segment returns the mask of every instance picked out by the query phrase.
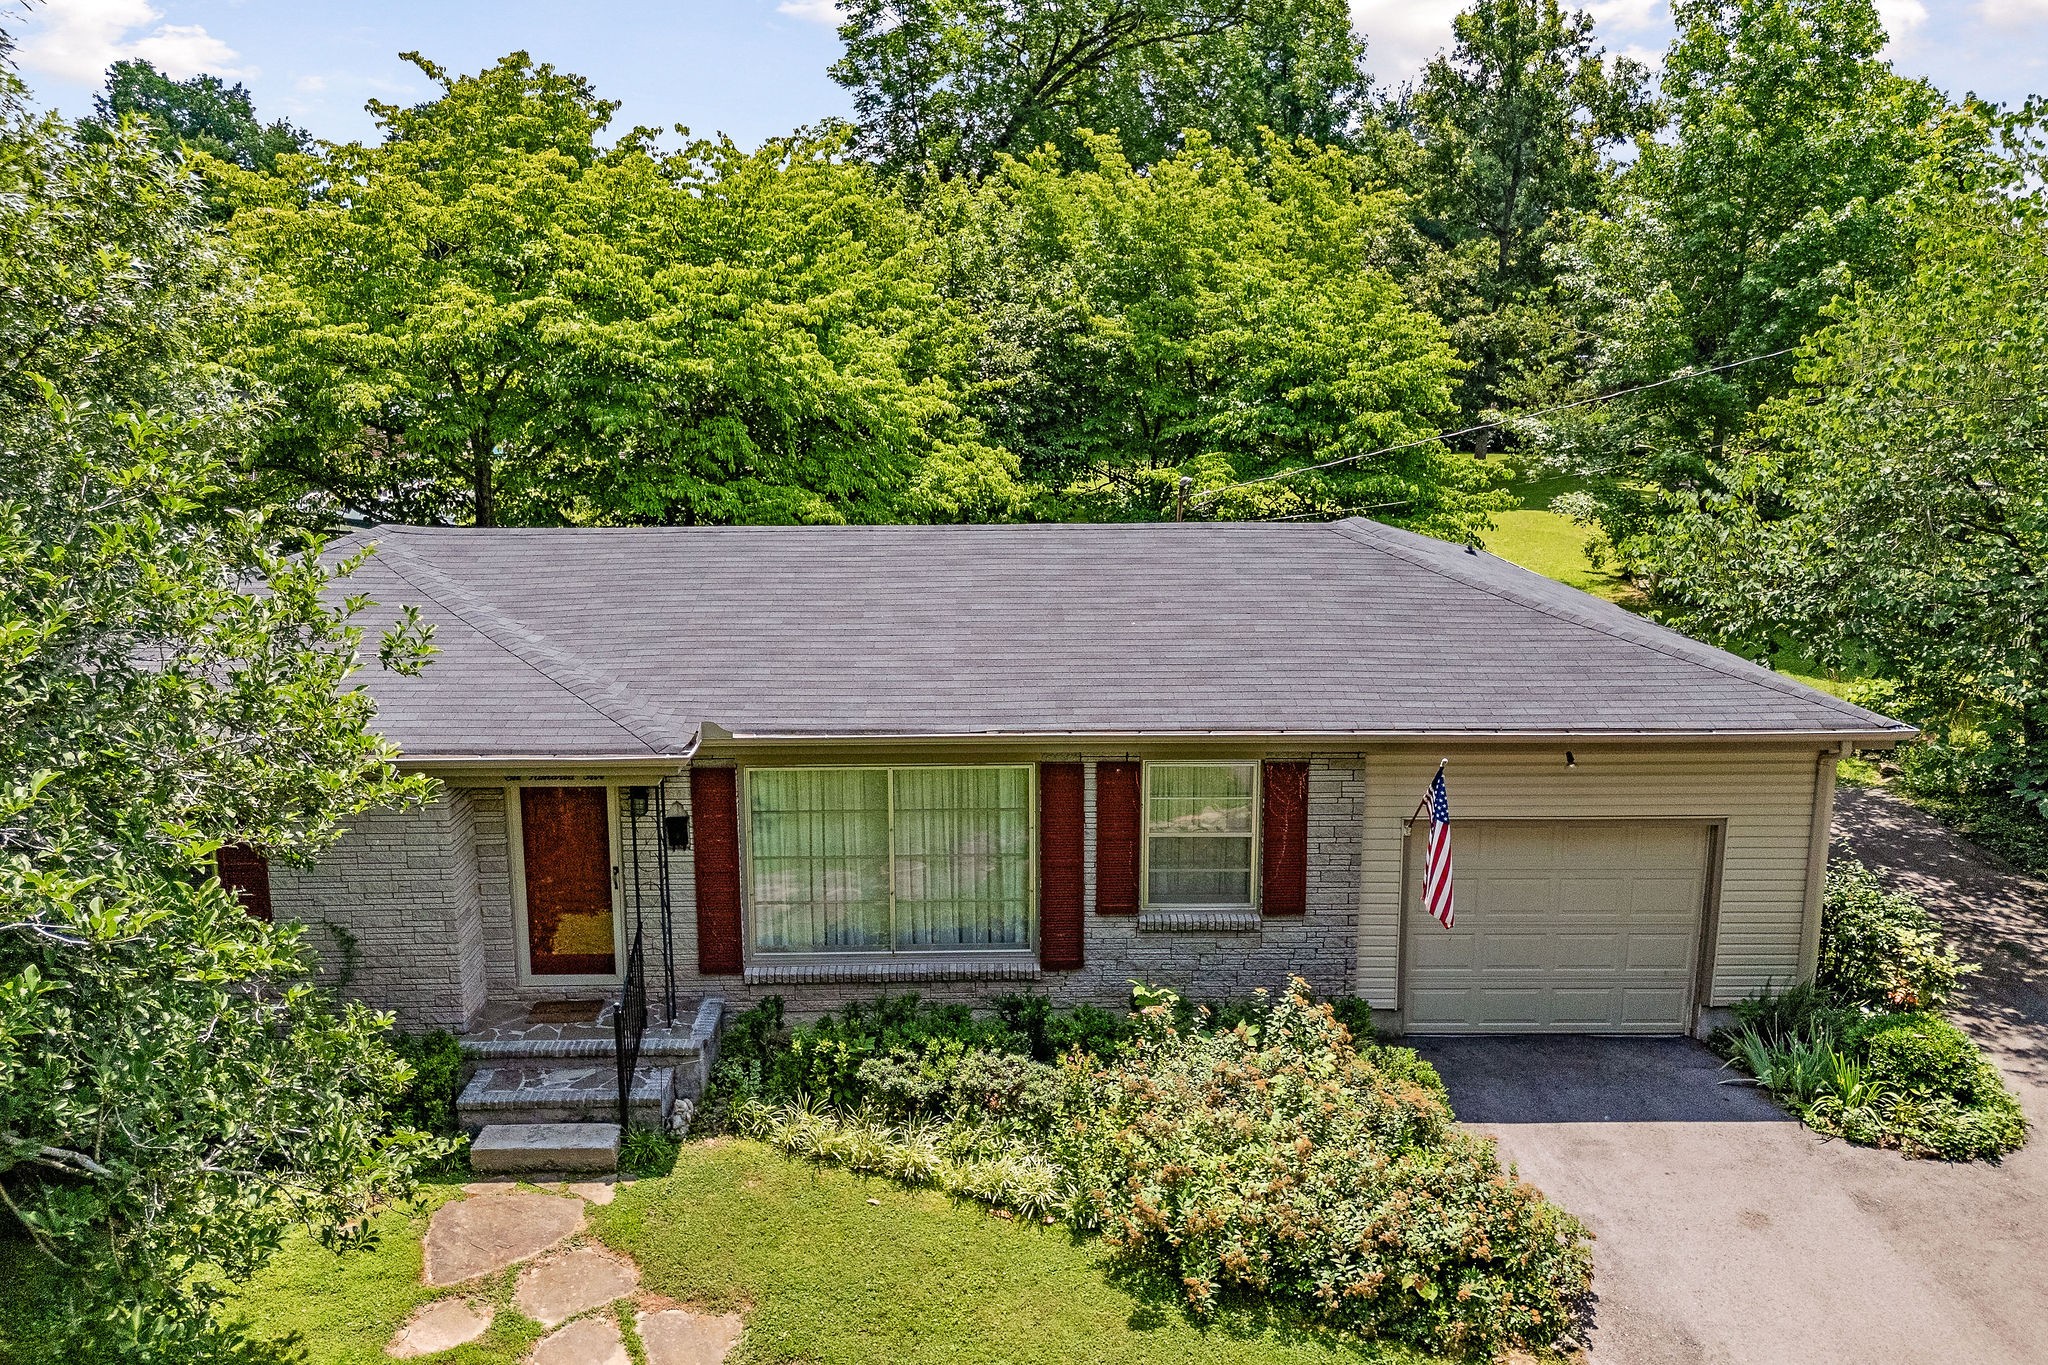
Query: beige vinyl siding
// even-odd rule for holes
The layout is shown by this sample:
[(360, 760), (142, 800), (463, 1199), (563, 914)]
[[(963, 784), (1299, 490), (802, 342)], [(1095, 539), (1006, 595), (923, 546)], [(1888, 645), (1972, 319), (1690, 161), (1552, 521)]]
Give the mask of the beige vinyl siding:
[(1723, 823), (1725, 828), (1713, 932), (1711, 985), (1705, 1005), (1724, 1006), (1769, 984), (1783, 986), (1807, 973), (1810, 856), (1817, 781), (1832, 781), (1832, 764), (1822, 765), (1817, 747), (1618, 746), (1591, 742), (1575, 751), (1576, 767), (1567, 767), (1564, 745), (1524, 748), (1403, 747), (1379, 749), (1368, 755), (1357, 991), (1379, 1009), (1399, 1009), (1402, 896), (1403, 821), (1412, 814), (1439, 760), (1448, 757), (1454, 836), (1458, 820), (1675, 818)]

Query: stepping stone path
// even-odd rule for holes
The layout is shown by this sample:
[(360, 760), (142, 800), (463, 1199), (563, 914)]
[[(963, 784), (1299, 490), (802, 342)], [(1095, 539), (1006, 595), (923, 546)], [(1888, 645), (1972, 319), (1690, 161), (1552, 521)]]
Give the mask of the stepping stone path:
[(496, 1312), (487, 1304), (480, 1307), (465, 1299), (450, 1298), (427, 1303), (415, 1312), (394, 1336), (386, 1348), (386, 1353), (395, 1358), (404, 1359), (442, 1352), (474, 1340), (488, 1331)]
[(457, 1284), (504, 1268), (543, 1252), (582, 1228), (585, 1208), (581, 1199), (530, 1192), (512, 1192), (445, 1204), (433, 1213), (425, 1241), (425, 1282), (436, 1287)]
[(631, 1365), (617, 1321), (609, 1316), (596, 1316), (579, 1319), (558, 1330), (538, 1343), (528, 1358), (529, 1365)]
[(743, 1323), (737, 1314), (706, 1315), (678, 1309), (638, 1314), (636, 1324), (649, 1365), (721, 1365), (741, 1335)]
[(520, 1312), (545, 1326), (555, 1326), (589, 1310), (626, 1296), (638, 1286), (637, 1269), (632, 1263), (594, 1247), (583, 1246), (538, 1260), (520, 1273), (513, 1301)]
[[(565, 1196), (521, 1188), (514, 1180), (484, 1180), (463, 1186), (466, 1198), (444, 1204), (431, 1216), (425, 1242), (425, 1282), (433, 1287), (460, 1284), (533, 1259), (518, 1275), (512, 1303), (517, 1312), (554, 1331), (533, 1347), (524, 1365), (632, 1365), (618, 1321), (612, 1311), (594, 1311), (634, 1293), (639, 1274), (631, 1259), (589, 1244), (555, 1250), (583, 1229), (585, 1203), (610, 1204), (616, 1189), (610, 1180), (568, 1183)], [(638, 1312), (636, 1322), (647, 1365), (722, 1365), (742, 1333), (743, 1321), (735, 1314), (708, 1315), (677, 1308)], [(391, 1339), (385, 1354), (401, 1360), (437, 1354), (481, 1337), (493, 1323), (495, 1308), (463, 1298), (447, 1298), (423, 1305)]]

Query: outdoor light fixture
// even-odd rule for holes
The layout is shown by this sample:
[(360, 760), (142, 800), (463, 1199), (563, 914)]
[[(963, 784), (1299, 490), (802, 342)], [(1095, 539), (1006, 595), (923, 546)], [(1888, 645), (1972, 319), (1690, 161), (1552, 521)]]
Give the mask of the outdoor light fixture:
[(1566, 751), (1565, 754), (1566, 763), (1568, 768), (1575, 768), (1576, 764), (1575, 757), (1572, 751)]
[(664, 832), (667, 845), (670, 849), (687, 850), (690, 846), (689, 823), (691, 818), (686, 814), (670, 814), (663, 817)]
[(643, 817), (647, 814), (649, 806), (649, 789), (645, 786), (635, 786), (628, 789), (629, 806), (632, 816), (636, 818)]

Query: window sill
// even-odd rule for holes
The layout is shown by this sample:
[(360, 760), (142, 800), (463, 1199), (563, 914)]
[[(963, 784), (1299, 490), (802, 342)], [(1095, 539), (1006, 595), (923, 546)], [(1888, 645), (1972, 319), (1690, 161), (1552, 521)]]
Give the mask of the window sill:
[(1042, 972), (1035, 957), (1018, 956), (1014, 958), (949, 960), (929, 959), (787, 963), (751, 963), (744, 968), (744, 980), (749, 984), (912, 983), (985, 980), (1020, 981), (1037, 980)]
[(1146, 909), (1141, 911), (1138, 918), (1139, 932), (1222, 932), (1226, 933), (1255, 932), (1262, 927), (1262, 916), (1256, 908), (1225, 908), (1221, 909)]

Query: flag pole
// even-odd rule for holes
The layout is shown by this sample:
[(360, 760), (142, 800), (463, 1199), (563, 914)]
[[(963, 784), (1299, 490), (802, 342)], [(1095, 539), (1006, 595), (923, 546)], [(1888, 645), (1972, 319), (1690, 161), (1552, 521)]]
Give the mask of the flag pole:
[[(1403, 833), (1405, 838), (1414, 824), (1420, 817), (1428, 801), (1428, 790), (1426, 786), (1424, 796), (1418, 800), (1418, 804), (1414, 811), (1403, 823)], [(1441, 774), (1447, 766), (1448, 761), (1447, 757), (1440, 760), (1437, 775)]]

